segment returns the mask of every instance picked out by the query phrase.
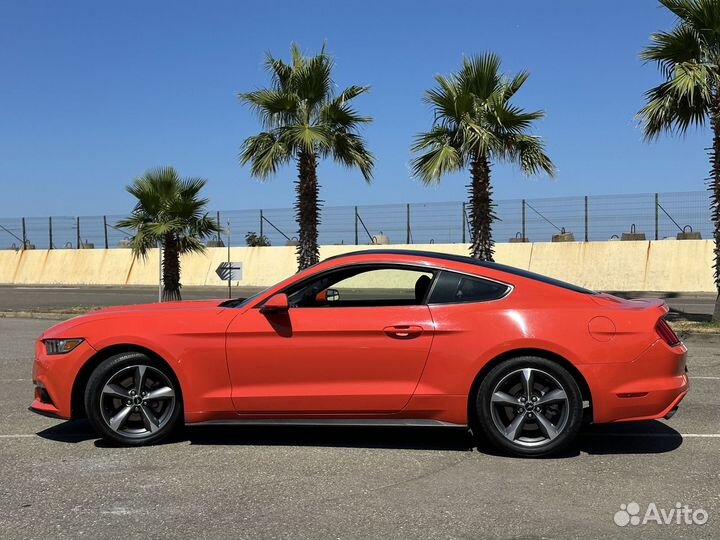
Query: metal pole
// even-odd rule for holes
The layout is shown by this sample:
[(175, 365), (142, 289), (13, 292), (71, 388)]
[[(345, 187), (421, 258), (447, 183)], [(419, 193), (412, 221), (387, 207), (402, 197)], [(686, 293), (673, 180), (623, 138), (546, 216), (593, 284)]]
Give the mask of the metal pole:
[[(227, 233), (227, 260), (229, 268), (230, 274), (228, 278), (228, 298), (231, 299), (232, 297), (232, 278), (231, 257), (230, 248), (231, 236), (230, 223), (228, 220)], [(261, 227), (262, 225), (262, 218), (261, 220)], [(262, 215), (262, 209), (261, 212), (261, 217)]]
[(77, 242), (76, 249), (80, 249), (80, 240), (81, 236), (80, 231), (80, 219), (79, 215), (76, 219), (76, 238)]
[(262, 208), (259, 212), (260, 214), (260, 218), (259, 231), (260, 237), (262, 240), (263, 234), (263, 228), (264, 222), (263, 211)]
[(521, 233), (523, 241), (524, 242), (527, 237), (526, 234), (526, 204), (525, 199), (522, 200), (521, 221)]
[(659, 240), (659, 194), (655, 192), (655, 240)]
[(355, 245), (359, 245), (358, 224), (358, 208), (356, 205), (354, 208), (354, 213), (355, 223), (354, 227), (355, 239)]
[(411, 204), (407, 203), (406, 208), (406, 244), (410, 244), (411, 242), (410, 221), (410, 205)]
[(23, 243), (22, 250), (26, 249), (27, 243), (26, 228), (26, 224), (24, 216), (22, 219), (21, 217), (22, 225), (22, 245)]
[[(216, 215), (217, 219), (218, 228), (219, 228), (220, 220), (220, 211), (217, 211)], [(220, 245), (221, 235), (221, 233), (219, 229), (217, 235), (218, 245)]]
[(159, 279), (158, 288), (158, 302), (161, 303), (162, 301), (162, 244), (158, 239), (158, 262), (159, 260), (158, 269), (158, 275)]
[(589, 235), (588, 230), (588, 196), (584, 196), (584, 214), (585, 236), (585, 242), (588, 242)]
[(462, 205), (462, 243), (466, 243), (466, 219), (465, 202), (463, 202)]
[(53, 242), (52, 223), (52, 217), (48, 217), (49, 227), (49, 249), (53, 249)]
[(103, 216), (104, 234), (104, 239), (105, 247), (106, 251), (109, 248), (108, 235), (107, 219), (105, 215)]

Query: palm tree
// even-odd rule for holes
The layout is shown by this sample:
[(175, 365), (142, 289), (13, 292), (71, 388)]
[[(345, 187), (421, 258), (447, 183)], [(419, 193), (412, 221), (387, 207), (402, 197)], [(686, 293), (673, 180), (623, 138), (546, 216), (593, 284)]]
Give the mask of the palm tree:
[(441, 75), (434, 77), (438, 86), (426, 92), (424, 100), (433, 108), (434, 122), (431, 131), (418, 134), (412, 151), (423, 153), (412, 161), (414, 175), (426, 184), (438, 183), (442, 175), (469, 167), (472, 182), (468, 187), (470, 198), (471, 256), (482, 260), (493, 261), (492, 223), (495, 218), (490, 179), (492, 161), (517, 163), (528, 176), (543, 170), (552, 176), (556, 169), (546, 153), (541, 138), (527, 133), (533, 121), (545, 117), (542, 111), (527, 112), (511, 103), (511, 99), (527, 80), (528, 72), (521, 72), (509, 79), (500, 73), (501, 59), (492, 52), (465, 59), (459, 72), (446, 77)]
[(651, 44), (641, 53), (641, 58), (648, 62), (656, 62), (664, 78), (664, 82), (646, 92), (646, 103), (639, 113), (646, 140), (656, 140), (663, 131), (672, 134), (684, 134), (691, 125), (702, 126), (708, 121), (712, 132), (712, 144), (708, 151), (710, 163), (710, 177), (708, 181), (708, 188), (711, 194), (711, 216), (714, 223), (715, 254), (714, 277), (718, 293), (715, 304), (713, 321), (720, 322), (720, 2), (716, 0), (660, 0), (661, 4), (677, 17), (676, 26), (669, 32), (660, 32), (650, 35)]
[(162, 301), (181, 300), (180, 287), (180, 255), (185, 253), (202, 252), (206, 249), (203, 240), (221, 232), (221, 228), (215, 219), (209, 217), (205, 209), (209, 200), (197, 197), (206, 183), (206, 179), (194, 178), (181, 179), (174, 167), (164, 167), (146, 172), (142, 177), (137, 178), (125, 189), (138, 200), (130, 216), (118, 222), (116, 226), (134, 230), (136, 235), (132, 238), (132, 249), (135, 254), (145, 258), (150, 250), (161, 245), (163, 250), (162, 271), (163, 290)]
[(360, 126), (370, 122), (372, 118), (360, 116), (352, 106), (351, 101), (369, 90), (368, 86), (351, 86), (336, 94), (332, 77), (333, 61), (323, 48), (317, 56), (304, 57), (296, 44), (291, 47), (291, 64), (267, 54), (266, 64), (271, 80), (271, 87), (237, 95), (242, 102), (248, 105), (256, 112), (265, 131), (247, 138), (241, 147), (240, 164), (251, 163), (251, 174), (261, 179), (266, 179), (277, 172), (282, 165), (295, 161), (298, 169), (296, 215), (299, 228), (299, 239), (297, 249), (298, 266), (301, 270), (319, 261), (318, 226), (320, 220), (319, 187), (317, 173), (318, 159), (329, 157), (350, 168), (357, 167), (367, 182), (371, 181), (374, 162), (373, 155), (367, 150), (365, 140), (356, 132)]

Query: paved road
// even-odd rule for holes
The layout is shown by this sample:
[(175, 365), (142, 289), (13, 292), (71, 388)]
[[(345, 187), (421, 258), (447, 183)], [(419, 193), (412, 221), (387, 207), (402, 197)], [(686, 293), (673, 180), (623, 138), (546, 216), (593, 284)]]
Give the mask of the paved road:
[[(37, 286), (0, 286), (0, 311), (38, 311), (77, 308), (84, 307), (101, 307), (158, 302), (158, 291), (156, 287), (112, 287), (90, 286), (67, 287)], [(228, 287), (183, 287), (182, 294), (184, 299), (228, 298)], [(235, 287), (233, 291), (233, 297), (247, 296), (256, 292), (261, 288), (253, 287)]]
[[(587, 539), (649, 538), (658, 539), (720, 539), (720, 342), (689, 342), (692, 391), (673, 420), (586, 428), (576, 448), (557, 459), (527, 460), (497, 456), (486, 448), (474, 449), (463, 430), (442, 429), (242, 428), (192, 428), (176, 441), (155, 447), (132, 449), (111, 447), (95, 438), (85, 422), (60, 422), (27, 412), (32, 393), (30, 377), (32, 341), (51, 321), (0, 318), (0, 538), (289, 538), (344, 538)], [(640, 525), (621, 528), (612, 521), (622, 504), (639, 502), (642, 514), (650, 502), (667, 511), (678, 502), (710, 513), (706, 525)]]
[[(0, 286), (0, 311), (41, 311), (85, 307), (99, 307), (153, 302), (157, 301), (157, 288), (145, 287), (38, 287)], [(655, 296), (660, 296), (666, 300), (677, 316), (694, 320), (706, 320), (712, 314), (715, 298), (713, 294), (694, 294), (686, 293), (678, 294), (656, 293)], [(226, 298), (228, 294), (227, 288), (219, 287), (187, 287), (182, 289), (183, 299)], [(261, 290), (256, 287), (233, 288), (233, 296), (247, 296)], [(620, 293), (624, 296), (651, 296), (653, 293)]]

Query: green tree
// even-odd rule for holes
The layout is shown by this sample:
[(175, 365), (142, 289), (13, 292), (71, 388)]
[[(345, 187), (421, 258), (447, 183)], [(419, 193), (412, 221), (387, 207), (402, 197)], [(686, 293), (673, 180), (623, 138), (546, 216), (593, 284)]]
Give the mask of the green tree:
[(137, 202), (130, 216), (118, 222), (117, 226), (135, 231), (135, 235), (132, 239), (132, 249), (136, 255), (146, 258), (150, 250), (161, 246), (163, 251), (162, 272), (163, 290), (162, 297), (163, 301), (181, 300), (180, 265), (180, 255), (184, 253), (202, 252), (206, 249), (203, 240), (223, 231), (216, 220), (208, 216), (206, 209), (208, 200), (198, 197), (207, 180), (198, 178), (181, 178), (172, 166), (148, 171), (125, 189), (136, 198)]
[(414, 175), (426, 184), (437, 183), (443, 175), (469, 168), (472, 182), (468, 187), (471, 236), (471, 256), (492, 262), (494, 251), (492, 233), (492, 223), (495, 219), (491, 182), (491, 165), (496, 161), (518, 164), (523, 172), (528, 175), (544, 171), (552, 176), (556, 168), (546, 154), (541, 138), (527, 133), (533, 122), (544, 117), (543, 111), (526, 112), (510, 102), (528, 78), (528, 72), (521, 72), (511, 78), (501, 75), (501, 59), (492, 52), (465, 59), (459, 72), (446, 76), (435, 76), (436, 87), (426, 92), (424, 101), (432, 107), (435, 120), (430, 131), (418, 134), (412, 150), (421, 154), (412, 161)]
[(247, 138), (241, 146), (240, 164), (250, 163), (252, 176), (264, 179), (275, 174), (281, 166), (293, 161), (297, 163), (298, 179), (296, 183), (297, 199), (295, 206), (299, 232), (297, 251), (298, 266), (301, 270), (319, 261), (318, 228), (320, 217), (319, 188), (317, 170), (319, 159), (329, 157), (349, 168), (358, 168), (367, 182), (371, 182), (374, 159), (366, 147), (366, 141), (357, 133), (358, 127), (370, 122), (371, 118), (359, 115), (352, 105), (352, 100), (368, 91), (368, 86), (350, 86), (337, 94), (332, 76), (334, 62), (324, 49), (315, 56), (304, 57), (296, 44), (291, 46), (291, 62), (287, 63), (270, 55), (266, 58), (266, 67), (271, 79), (271, 87), (237, 95), (242, 102), (248, 105), (256, 112), (265, 131)]
[(709, 190), (711, 194), (711, 216), (714, 223), (715, 254), (714, 275), (717, 292), (713, 321), (720, 322), (720, 2), (716, 0), (660, 0), (661, 4), (676, 16), (675, 28), (668, 32), (658, 32), (650, 35), (651, 44), (640, 54), (643, 60), (657, 63), (665, 81), (645, 93), (646, 103), (639, 113), (645, 138), (650, 141), (658, 138), (661, 133), (684, 134), (690, 126), (703, 126), (708, 121), (712, 134), (712, 144), (708, 151), (710, 164)]
[(245, 236), (246, 243), (248, 247), (266, 247), (271, 245), (269, 239), (264, 235), (260, 235), (253, 231), (248, 231)]

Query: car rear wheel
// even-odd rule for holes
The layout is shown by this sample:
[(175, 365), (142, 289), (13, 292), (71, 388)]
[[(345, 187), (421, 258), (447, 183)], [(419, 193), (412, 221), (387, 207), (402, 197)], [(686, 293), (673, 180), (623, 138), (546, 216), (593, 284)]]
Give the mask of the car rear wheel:
[(85, 393), (85, 406), (89, 420), (98, 433), (104, 437), (127, 446), (139, 446), (158, 442), (168, 436), (178, 425), (182, 412), (182, 402), (179, 385), (174, 376), (166, 366), (142, 353), (131, 352), (118, 354), (103, 361), (90, 376)]
[(583, 403), (581, 393), (573, 376), (564, 368), (555, 362), (540, 357), (520, 357), (503, 362), (492, 369), (481, 383), (476, 398), (478, 419), (483, 432), (493, 445), (507, 453), (520, 456), (544, 456), (556, 453), (567, 447), (577, 436), (582, 423), (583, 413)]

